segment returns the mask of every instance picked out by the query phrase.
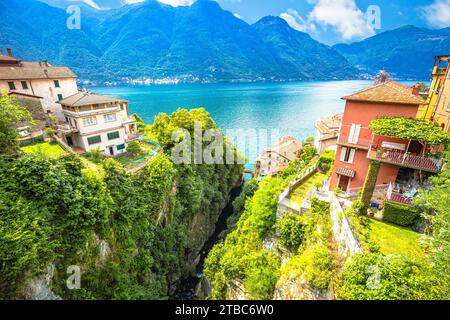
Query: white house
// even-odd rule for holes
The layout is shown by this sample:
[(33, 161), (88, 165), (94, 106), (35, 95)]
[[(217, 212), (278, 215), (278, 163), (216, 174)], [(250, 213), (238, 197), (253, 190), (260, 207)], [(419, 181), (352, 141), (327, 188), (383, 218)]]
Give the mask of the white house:
[(86, 91), (81, 91), (76, 94), (68, 97), (60, 101), (62, 106), (66, 124), (60, 127), (59, 134), (64, 137), (68, 145), (76, 149), (81, 149), (84, 151), (90, 151), (98, 148), (106, 155), (114, 156), (125, 152), (129, 142), (139, 139), (139, 136), (135, 134), (137, 128), (136, 119), (129, 117), (128, 106), (128, 101), (107, 96), (100, 95)]
[(7, 48), (7, 55), (0, 54), (0, 90), (6, 89), (8, 91), (35, 97), (40, 99), (44, 112), (56, 115), (60, 121), (64, 120), (61, 105), (59, 101), (78, 92), (76, 80), (76, 75), (67, 67), (52, 66), (47, 62), (25, 62), (14, 57), (11, 50)]

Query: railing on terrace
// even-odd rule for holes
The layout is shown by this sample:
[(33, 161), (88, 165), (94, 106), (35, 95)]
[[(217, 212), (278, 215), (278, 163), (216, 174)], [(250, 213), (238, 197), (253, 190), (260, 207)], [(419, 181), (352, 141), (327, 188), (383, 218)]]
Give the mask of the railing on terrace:
[(442, 160), (430, 157), (426, 157), (422, 156), (414, 155), (403, 152), (388, 150), (382, 151), (370, 150), (368, 156), (369, 159), (376, 160), (414, 169), (418, 170), (422, 170), (434, 173), (436, 173), (440, 171), (442, 167)]
[(357, 139), (353, 140), (349, 139), (350, 134), (352, 130), (350, 125), (341, 125), (340, 133), (338, 139), (338, 144), (353, 147), (359, 147), (364, 149), (368, 149), (371, 144), (372, 140), (372, 132), (370, 128), (364, 127), (360, 127), (359, 132)]
[(392, 183), (391, 183), (387, 191), (386, 196), (386, 200), (397, 203), (405, 205), (412, 206), (412, 201), (413, 197), (409, 196), (405, 196), (405, 195), (395, 191), (397, 189), (396, 184)]

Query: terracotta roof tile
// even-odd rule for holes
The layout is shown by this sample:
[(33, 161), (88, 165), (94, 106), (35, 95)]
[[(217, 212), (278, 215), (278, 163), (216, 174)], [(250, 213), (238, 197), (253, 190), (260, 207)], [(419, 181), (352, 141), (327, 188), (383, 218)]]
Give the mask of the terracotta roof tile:
[(118, 99), (113, 97), (96, 94), (97, 93), (79, 91), (77, 94), (68, 97), (58, 102), (62, 105), (73, 107), (78, 106), (82, 106), (100, 104), (115, 102), (124, 102), (127, 100)]
[(5, 80), (18, 80), (41, 79), (53, 79), (72, 78), (76, 78), (76, 76), (70, 69), (66, 67), (52, 66), (44, 62), (22, 62), (16, 66), (6, 65), (0, 67), (0, 79)]
[(374, 86), (365, 89), (344, 97), (342, 99), (346, 100), (361, 101), (377, 102), (382, 103), (409, 104), (418, 105), (427, 102), (419, 96), (412, 94), (412, 88), (399, 83), (394, 81), (387, 81), (387, 82)]

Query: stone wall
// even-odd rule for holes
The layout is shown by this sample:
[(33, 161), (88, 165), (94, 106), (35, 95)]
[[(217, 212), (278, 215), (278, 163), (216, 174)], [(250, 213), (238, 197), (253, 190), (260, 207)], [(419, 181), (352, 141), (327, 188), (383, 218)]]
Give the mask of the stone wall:
[(348, 219), (345, 215), (344, 209), (342, 207), (337, 197), (334, 194), (331, 198), (330, 207), (330, 213), (333, 224), (333, 229), (334, 237), (338, 245), (339, 254), (345, 257), (350, 257), (361, 250), (362, 250), (361, 244), (357, 240), (352, 230)]

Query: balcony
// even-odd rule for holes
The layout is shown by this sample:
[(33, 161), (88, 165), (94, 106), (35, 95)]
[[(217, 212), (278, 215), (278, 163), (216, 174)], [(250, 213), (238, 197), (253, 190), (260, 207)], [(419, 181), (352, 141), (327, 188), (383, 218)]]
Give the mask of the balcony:
[(386, 200), (392, 202), (409, 206), (413, 206), (413, 202), (412, 204), (413, 199), (417, 194), (417, 189), (413, 187), (409, 188), (403, 185), (400, 185), (396, 183), (391, 183), (388, 188), (386, 194)]
[[(355, 133), (351, 125), (346, 125), (342, 124), (339, 135), (337, 144), (343, 146), (354, 148), (362, 149), (364, 150), (368, 150), (370, 146), (372, 137), (372, 132), (369, 128), (365, 127), (359, 127), (359, 132)], [(351, 134), (353, 137), (350, 139)]]
[(441, 170), (442, 166), (442, 160), (430, 157), (415, 155), (405, 152), (390, 150), (370, 150), (368, 154), (368, 159), (375, 160), (400, 166), (418, 170), (421, 170), (433, 173), (437, 173)]

